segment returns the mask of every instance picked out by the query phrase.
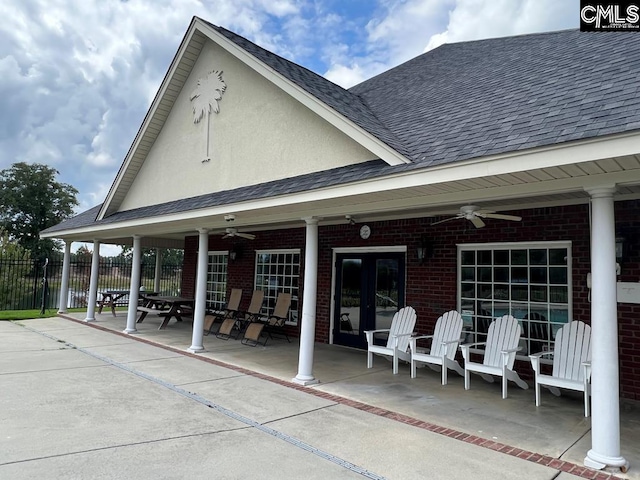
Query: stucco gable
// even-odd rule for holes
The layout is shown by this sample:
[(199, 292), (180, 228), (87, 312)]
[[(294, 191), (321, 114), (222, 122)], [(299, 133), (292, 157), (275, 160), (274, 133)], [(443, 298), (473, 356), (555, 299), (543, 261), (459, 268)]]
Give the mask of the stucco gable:
[[(164, 176), (172, 177), (173, 183), (168, 186), (146, 161), (149, 156), (164, 159), (153, 168), (171, 162), (182, 165), (185, 155), (182, 149), (178, 158), (168, 159), (168, 149), (156, 144), (161, 134), (167, 137), (165, 124), (174, 111), (184, 106), (184, 87), (191, 93), (198, 78), (192, 72), (196, 64), (202, 65), (198, 75), (206, 75), (215, 68), (221, 69), (226, 79), (234, 72), (233, 58), (238, 71), (244, 63), (248, 79), (240, 78), (233, 88), (254, 82), (260, 77), (265, 80), (263, 93), (279, 99), (286, 98), (277, 112), (263, 95), (251, 111), (245, 101), (255, 96), (248, 95), (240, 100), (240, 107), (234, 113), (250, 111), (251, 115), (242, 119), (245, 128), (235, 125), (234, 140), (220, 141), (224, 136), (217, 138), (217, 154), (237, 157), (238, 148), (255, 159), (250, 178), (245, 176), (243, 183), (229, 182), (230, 178), (240, 178), (236, 168), (223, 177), (227, 185), (250, 185), (257, 180), (254, 170), (271, 171), (264, 181), (346, 165), (378, 157), (391, 166), (411, 162), (401, 145), (356, 96), (310, 71), (271, 53), (226, 30), (194, 17), (192, 22), (98, 215), (100, 219), (123, 209), (182, 197), (177, 193), (184, 184), (193, 189), (190, 194), (213, 192), (220, 187), (209, 184), (204, 188), (202, 178), (212, 177), (206, 171), (188, 172), (186, 179), (198, 178), (197, 184), (183, 179), (185, 172), (182, 168), (175, 177), (175, 168), (164, 169)], [(288, 130), (289, 136), (296, 141), (277, 144), (283, 137), (266, 135), (283, 132), (285, 127), (294, 124), (296, 128)], [(248, 130), (269, 121), (262, 107), (272, 113), (269, 133)], [(200, 60), (201, 52), (210, 50), (220, 66), (212, 66)], [(172, 139), (183, 147), (195, 148), (190, 135)], [(297, 153), (297, 142), (306, 144), (304, 155), (292, 160), (290, 156)], [(251, 152), (244, 142), (248, 139), (252, 142), (262, 140), (262, 145)], [(301, 110), (303, 106), (315, 114), (302, 119), (294, 106)], [(231, 124), (221, 120), (218, 126), (222, 131)], [(270, 166), (264, 166), (265, 153), (269, 154)], [(202, 148), (202, 160), (207, 159), (206, 148)], [(149, 172), (141, 174), (144, 164)], [(307, 126), (307, 131), (299, 125), (300, 121)], [(217, 179), (221, 175), (219, 171), (212, 176)], [(259, 118), (246, 122), (251, 116)], [(274, 173), (283, 168), (281, 175)], [(183, 105), (177, 105), (179, 97)], [(176, 132), (174, 124), (170, 130)]]
[[(360, 145), (288, 94), (270, 82), (213, 42), (208, 41), (204, 46), (172, 109), (147, 155), (120, 206), (119, 211), (128, 210), (184, 198), (238, 188), (340, 167), (374, 159), (376, 155)], [(204, 89), (206, 82), (218, 87), (211, 99), (211, 109), (203, 114), (195, 94)]]

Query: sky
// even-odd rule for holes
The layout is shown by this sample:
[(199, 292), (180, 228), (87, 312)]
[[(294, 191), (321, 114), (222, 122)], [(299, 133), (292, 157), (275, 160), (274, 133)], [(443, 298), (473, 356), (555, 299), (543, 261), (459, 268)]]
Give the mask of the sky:
[(103, 201), (194, 15), (228, 29), (347, 88), (445, 43), (549, 31), (579, 27), (579, 0), (1, 0), (0, 5), (0, 115), (0, 171), (17, 162), (44, 163), (60, 171), (58, 180), (78, 189), (79, 213)]

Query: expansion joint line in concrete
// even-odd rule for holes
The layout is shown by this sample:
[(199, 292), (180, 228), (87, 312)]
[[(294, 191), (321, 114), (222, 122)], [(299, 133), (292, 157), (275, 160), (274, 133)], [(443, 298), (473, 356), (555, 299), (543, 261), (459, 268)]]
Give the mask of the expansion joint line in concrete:
[[(312, 387), (303, 386), (295, 383), (289, 382), (241, 367), (181, 350), (173, 347), (150, 341), (142, 338), (134, 337), (136, 341), (161, 348), (209, 363), (220, 366), (297, 390), (369, 413), (449, 437), (458, 440), (555, 469), (560, 472), (566, 472), (578, 477), (594, 480), (625, 480), (608, 472), (594, 470), (587, 467), (553, 457), (524, 450), (501, 443), (427, 422), (402, 414), (318, 390)], [(128, 335), (94, 324), (88, 324), (70, 316), (59, 315), (62, 318), (110, 333), (129, 337)]]

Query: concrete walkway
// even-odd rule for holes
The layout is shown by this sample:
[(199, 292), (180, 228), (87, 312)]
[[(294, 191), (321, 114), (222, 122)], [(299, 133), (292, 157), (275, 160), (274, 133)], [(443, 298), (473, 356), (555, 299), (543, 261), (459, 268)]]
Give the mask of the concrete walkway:
[[(540, 461), (520, 458), (518, 448), (505, 453), (503, 443), (495, 442), (495, 448), (473, 434), (459, 439), (459, 432), (358, 400), (358, 388), (368, 390), (369, 396), (384, 384), (353, 382), (354, 396), (343, 396), (344, 384), (327, 382), (324, 389), (299, 387), (259, 369), (252, 370), (236, 365), (225, 366), (210, 355), (198, 357), (140, 340), (139, 336), (125, 336), (62, 318), (0, 323), (0, 479), (67, 479), (288, 478), (381, 478), (396, 479), (429, 478), (525, 478), (529, 479), (610, 478), (608, 474), (590, 471), (574, 463), (540, 457)], [(241, 347), (247, 358), (262, 348)], [(283, 367), (274, 356), (261, 359), (273, 359), (272, 373)], [(285, 341), (270, 350), (278, 353), (289, 349)], [(239, 342), (230, 341), (225, 343), (230, 352)], [(381, 374), (384, 379), (390, 375), (386, 366)], [(499, 394), (492, 401), (500, 404)]]

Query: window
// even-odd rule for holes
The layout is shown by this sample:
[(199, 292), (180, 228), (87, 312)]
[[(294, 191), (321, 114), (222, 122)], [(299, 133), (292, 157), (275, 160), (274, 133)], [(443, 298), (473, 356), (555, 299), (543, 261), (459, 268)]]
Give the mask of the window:
[(571, 287), (571, 246), (570, 242), (539, 242), (533, 243), (517, 243), (458, 245), (458, 306), (465, 322), (465, 342), (484, 342), (491, 320), (509, 313), (518, 319), (522, 327), (521, 350), (518, 355), (522, 356), (550, 349), (557, 330), (572, 318)]
[(222, 310), (226, 304), (227, 277), (228, 257), (228, 252), (223, 252), (215, 251), (213, 252), (208, 252), (207, 294), (206, 306), (207, 310)]
[(256, 252), (255, 289), (264, 290), (264, 301), (262, 311), (263, 315), (269, 315), (275, 307), (278, 292), (291, 293), (291, 302), (289, 323), (297, 324), (298, 318), (298, 299), (300, 264), (300, 250), (273, 250)]

